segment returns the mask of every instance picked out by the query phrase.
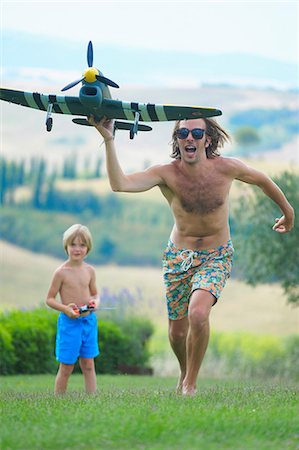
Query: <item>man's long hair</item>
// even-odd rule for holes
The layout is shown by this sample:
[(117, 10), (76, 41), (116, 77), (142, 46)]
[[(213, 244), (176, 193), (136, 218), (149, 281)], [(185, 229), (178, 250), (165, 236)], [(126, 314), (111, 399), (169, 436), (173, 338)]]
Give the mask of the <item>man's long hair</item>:
[[(213, 119), (206, 118), (201, 119), (205, 122), (206, 126), (206, 132), (205, 134), (211, 138), (211, 144), (206, 148), (206, 152), (207, 158), (212, 158), (220, 155), (218, 148), (223, 147), (225, 142), (229, 142), (231, 139), (228, 133)], [(180, 126), (180, 120), (176, 121), (172, 136), (172, 140), (171, 142), (172, 148), (172, 152), (170, 156), (176, 159), (181, 159), (181, 156), (178, 143), (178, 139), (176, 135), (176, 131)]]

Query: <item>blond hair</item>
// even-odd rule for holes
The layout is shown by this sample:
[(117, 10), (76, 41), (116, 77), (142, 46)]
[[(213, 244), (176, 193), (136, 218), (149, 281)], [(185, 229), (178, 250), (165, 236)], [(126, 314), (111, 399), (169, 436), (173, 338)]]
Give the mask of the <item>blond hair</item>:
[(89, 230), (86, 226), (79, 224), (74, 224), (65, 231), (63, 235), (63, 245), (66, 252), (67, 254), (67, 246), (71, 244), (77, 236), (78, 237), (79, 237), (82, 242), (87, 246), (87, 253), (89, 253), (92, 247), (92, 238), (91, 234)]
[[(223, 147), (224, 143), (230, 141), (230, 137), (228, 133), (217, 123), (215, 119), (207, 118), (202, 118), (206, 125), (206, 136), (208, 136), (212, 139), (210, 145), (206, 148), (206, 152), (207, 158), (212, 158), (216, 156), (220, 156), (219, 147)], [(181, 120), (177, 120), (175, 124), (172, 136), (172, 139), (171, 143), (172, 147), (172, 152), (170, 156), (176, 159), (181, 159), (181, 156), (177, 139), (176, 132), (180, 125)]]

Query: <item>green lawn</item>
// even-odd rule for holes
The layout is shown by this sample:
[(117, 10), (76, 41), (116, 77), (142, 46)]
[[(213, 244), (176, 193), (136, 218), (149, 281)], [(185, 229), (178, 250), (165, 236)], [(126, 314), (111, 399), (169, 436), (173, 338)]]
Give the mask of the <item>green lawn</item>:
[(177, 381), (173, 378), (126, 376), (98, 376), (99, 393), (92, 397), (84, 395), (82, 386), (83, 382), (81, 375), (72, 375), (68, 394), (62, 398), (54, 398), (52, 392), (54, 377), (47, 375), (42, 376), (14, 376), (1, 378), (1, 385), (3, 408), (1, 427), (2, 442), (1, 449), (40, 450), (96, 449), (141, 450), (194, 450), (199, 449), (210, 450), (275, 450), (298, 449), (298, 427), (297, 423), (298, 403), (298, 391), (291, 385), (271, 384), (267, 382), (251, 382), (199, 379), (199, 394), (194, 398), (183, 398), (176, 395), (173, 390)]

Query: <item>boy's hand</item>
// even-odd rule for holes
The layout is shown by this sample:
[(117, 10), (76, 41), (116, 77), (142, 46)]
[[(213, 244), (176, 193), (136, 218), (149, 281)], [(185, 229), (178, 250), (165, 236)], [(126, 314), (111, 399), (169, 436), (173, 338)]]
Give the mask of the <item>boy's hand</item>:
[(68, 317), (73, 319), (78, 318), (80, 314), (79, 307), (74, 303), (69, 303), (66, 308), (65, 313)]
[(95, 309), (96, 307), (96, 301), (94, 299), (90, 299), (88, 302), (88, 308), (91, 309)]

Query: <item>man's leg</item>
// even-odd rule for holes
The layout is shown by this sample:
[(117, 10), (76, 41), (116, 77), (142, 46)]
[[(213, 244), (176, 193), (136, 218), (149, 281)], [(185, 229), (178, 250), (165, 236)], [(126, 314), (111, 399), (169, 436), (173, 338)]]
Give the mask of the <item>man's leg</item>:
[(86, 393), (95, 393), (96, 391), (96, 376), (94, 363), (94, 359), (92, 358), (86, 358), (80, 357), (79, 362), (84, 378), (85, 386)]
[(74, 368), (74, 364), (68, 364), (60, 363), (59, 369), (56, 378), (55, 383), (54, 394), (57, 395), (61, 395), (65, 393), (66, 391), (69, 378), (72, 373)]
[(182, 389), (182, 384), (186, 374), (186, 339), (188, 331), (188, 317), (184, 317), (183, 319), (177, 320), (169, 320), (169, 340), (172, 348), (179, 362), (180, 367), (180, 371), (181, 371), (177, 387), (177, 393), (181, 393)]
[(198, 289), (192, 293), (189, 304), (188, 314), (189, 324), (189, 328), (186, 341), (187, 356), (186, 361), (186, 375), (183, 381), (182, 392), (185, 395), (194, 395), (196, 392), (196, 382), (199, 370), (207, 348), (209, 339), (209, 315), (213, 304), (215, 300), (214, 296), (210, 293), (206, 291)]

